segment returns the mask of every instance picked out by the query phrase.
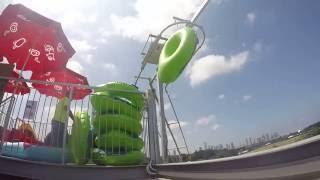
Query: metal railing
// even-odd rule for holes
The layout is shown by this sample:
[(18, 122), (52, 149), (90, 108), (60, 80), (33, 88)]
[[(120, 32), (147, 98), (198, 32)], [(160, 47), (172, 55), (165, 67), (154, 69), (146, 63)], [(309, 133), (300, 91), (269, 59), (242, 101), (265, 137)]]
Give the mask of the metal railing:
[[(93, 149), (98, 149), (104, 152), (106, 156), (119, 156), (134, 151), (141, 152), (147, 160), (150, 156), (147, 126), (147, 120), (148, 116), (144, 108), (140, 109), (134, 106), (130, 100), (120, 97), (105, 95), (90, 94), (79, 100), (72, 100), (72, 95), (76, 92), (77, 88), (89, 89), (93, 90), (95, 87), (64, 83), (57, 83), (20, 79), (5, 77), (0, 77), (0, 80), (13, 80), (16, 82), (26, 82), (29, 86), (30, 92), (23, 95), (19, 94), (8, 93), (0, 89), (0, 94), (4, 95), (0, 102), (0, 117), (1, 155), (6, 156), (11, 156), (24, 159), (66, 164), (75, 161), (72, 155), (72, 142), (81, 147), (83, 142), (88, 143), (87, 163), (94, 163), (98, 161), (94, 155)], [(31, 86), (31, 84), (58, 85), (68, 87), (70, 90), (66, 97), (71, 100), (65, 104), (67, 109), (62, 110), (60, 114), (57, 108), (62, 100), (55, 97), (40, 93), (39, 90)], [(89, 131), (87, 139), (72, 137), (76, 133), (75, 122), (83, 118), (80, 112), (89, 115)], [(137, 94), (145, 95), (141, 92), (133, 92), (123, 90), (112, 94), (122, 93), (131, 94), (133, 98)], [(51, 157), (41, 157), (54, 150)], [(65, 120), (56, 120), (57, 116), (65, 117)], [(54, 89), (50, 90), (46, 90), (47, 94), (57, 90)], [(33, 153), (38, 153), (39, 158), (34, 158)], [(21, 152), (27, 149), (29, 151), (26, 155)], [(110, 92), (115, 91), (110, 88)], [(93, 105), (93, 101), (98, 102)], [(45, 150), (45, 152), (40, 151)]]

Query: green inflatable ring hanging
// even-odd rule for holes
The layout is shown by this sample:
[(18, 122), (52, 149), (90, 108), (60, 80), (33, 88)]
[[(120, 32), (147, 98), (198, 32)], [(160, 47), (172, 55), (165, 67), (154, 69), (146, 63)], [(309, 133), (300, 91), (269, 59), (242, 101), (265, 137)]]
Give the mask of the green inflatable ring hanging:
[(144, 160), (144, 154), (140, 151), (135, 151), (129, 152), (125, 154), (117, 155), (108, 155), (102, 150), (98, 149), (94, 149), (92, 153), (92, 161), (98, 165), (111, 165), (115, 166), (134, 165), (141, 164)]
[(129, 132), (127, 133), (134, 136), (138, 136), (142, 131), (142, 126), (139, 120), (134, 119), (129, 117), (130, 116), (115, 114), (103, 114), (105, 115), (100, 115), (96, 116), (93, 120), (93, 126), (95, 130), (96, 134), (102, 134), (113, 129), (114, 130), (119, 130)]
[(122, 99), (111, 97), (108, 93), (104, 92), (96, 92), (92, 94), (91, 99), (91, 103), (95, 110), (97, 111), (97, 115), (105, 114), (109, 113), (114, 114), (123, 114), (138, 120), (140, 120), (142, 116), (142, 114), (128, 102)]
[(98, 134), (95, 140), (95, 145), (102, 149), (112, 149), (116, 150), (121, 149), (125, 149), (129, 151), (138, 150), (142, 149), (144, 144), (141, 138), (134, 138), (129, 136), (130, 134), (113, 130), (105, 134), (100, 135)]
[[(143, 96), (135, 86), (131, 85), (121, 82), (110, 82), (108, 83), (95, 88), (95, 92), (105, 92), (109, 95), (113, 97), (119, 97), (124, 98), (130, 101), (138, 110), (142, 110), (144, 106), (144, 100)], [(126, 91), (128, 92), (123, 92)]]
[(165, 83), (170, 83), (175, 81), (179, 76), (192, 57), (197, 43), (197, 36), (194, 30), (190, 27), (186, 27), (174, 33), (168, 40), (165, 44), (161, 52), (159, 60), (158, 75), (160, 82)]

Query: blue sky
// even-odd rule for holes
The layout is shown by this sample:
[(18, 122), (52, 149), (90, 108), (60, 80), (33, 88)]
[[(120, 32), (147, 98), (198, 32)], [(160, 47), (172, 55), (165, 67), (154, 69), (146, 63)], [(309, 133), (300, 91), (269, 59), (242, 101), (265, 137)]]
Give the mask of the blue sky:
[[(245, 137), (256, 137), (266, 133), (278, 132), (281, 134), (297, 130), (311, 123), (319, 121), (320, 87), (318, 80), (320, 64), (319, 57), (320, 27), (318, 21), (320, 14), (320, 2), (316, 0), (303, 1), (295, 0), (242, 1), (218, 0), (210, 3), (197, 22), (204, 27), (207, 37), (207, 41), (199, 53), (195, 56), (179, 79), (168, 87), (172, 96), (189, 143), (193, 149), (205, 142), (212, 145), (229, 143), (234, 140), (235, 144), (244, 143)], [(191, 16), (202, 0), (149, 1), (151, 0), (117, 1), (82, 0), (70, 1), (5, 0), (0, 2), (1, 11), (7, 4), (20, 2), (46, 16), (60, 21), (66, 33), (77, 53), (68, 63), (69, 67), (86, 75), (93, 86), (111, 81), (123, 81), (132, 83), (139, 70), (141, 61), (140, 52), (149, 33), (159, 33), (164, 26), (172, 22), (172, 16), (187, 18)], [(167, 115), (169, 120), (173, 118), (171, 110), (167, 108)], [(144, 75), (151, 75), (152, 67)], [(140, 84), (141, 88), (145, 86), (144, 82)]]

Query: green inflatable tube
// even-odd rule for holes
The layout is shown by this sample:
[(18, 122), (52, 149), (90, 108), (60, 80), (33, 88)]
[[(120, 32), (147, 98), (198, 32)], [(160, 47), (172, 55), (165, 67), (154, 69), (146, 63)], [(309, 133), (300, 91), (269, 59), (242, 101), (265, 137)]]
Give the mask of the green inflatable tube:
[(118, 114), (123, 114), (133, 118), (136, 119), (140, 120), (142, 116), (142, 114), (128, 102), (119, 98), (110, 97), (108, 93), (104, 92), (96, 92), (92, 94), (91, 99), (91, 103), (94, 108), (97, 112), (98, 115), (107, 114), (105, 113)]
[(119, 155), (108, 155), (102, 150), (98, 149), (94, 149), (92, 155), (92, 159), (95, 164), (100, 165), (108, 165), (117, 166), (136, 165), (141, 164), (144, 160), (144, 155), (143, 153), (139, 151), (135, 151), (129, 152), (125, 154)]
[(104, 134), (107, 130), (109, 131), (113, 129), (114, 130), (118, 130), (125, 131), (129, 134), (134, 136), (138, 136), (142, 131), (142, 126), (139, 120), (137, 120), (125, 115), (111, 114), (103, 114), (105, 115), (100, 115), (96, 116), (93, 120), (93, 126), (96, 133), (97, 134)]
[(70, 144), (71, 152), (73, 159), (76, 164), (83, 164), (87, 163), (88, 159), (87, 153), (88, 147), (88, 137), (90, 129), (90, 117), (87, 112), (77, 112), (75, 115), (75, 120), (73, 123), (72, 127), (72, 131), (70, 139)]
[(96, 93), (97, 92), (105, 92), (109, 95), (113, 97), (119, 97), (124, 98), (130, 101), (138, 110), (142, 110), (144, 106), (144, 100), (143, 96), (135, 86), (131, 85), (121, 82), (112, 82), (105, 84), (98, 87), (94, 89)]
[(158, 72), (159, 80), (163, 83), (171, 83), (175, 81), (179, 76), (192, 57), (197, 43), (197, 36), (194, 30), (190, 27), (185, 27), (172, 35), (165, 44), (160, 54)]
[(106, 134), (105, 134), (100, 135), (98, 134), (95, 140), (95, 145), (102, 149), (114, 149), (112, 150), (124, 149), (128, 151), (138, 150), (142, 149), (144, 144), (142, 140), (143, 139), (130, 137), (128, 133), (116, 131), (111, 131)]

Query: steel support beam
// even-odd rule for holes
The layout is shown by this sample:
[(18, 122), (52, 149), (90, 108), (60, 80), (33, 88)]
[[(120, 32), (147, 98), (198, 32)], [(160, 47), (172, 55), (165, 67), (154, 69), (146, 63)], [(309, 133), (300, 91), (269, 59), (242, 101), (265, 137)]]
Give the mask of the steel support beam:
[(157, 164), (157, 163), (161, 163), (160, 154), (158, 130), (157, 121), (157, 113), (156, 108), (155, 97), (151, 88), (147, 92), (147, 104), (148, 122), (147, 120), (148, 126), (149, 145), (149, 149), (151, 162)]
[(163, 83), (160, 82), (158, 77), (158, 88), (159, 106), (159, 113), (161, 129), (161, 143), (162, 157), (163, 163), (169, 162), (168, 161), (168, 142), (166, 128), (166, 121), (164, 109), (163, 91)]

